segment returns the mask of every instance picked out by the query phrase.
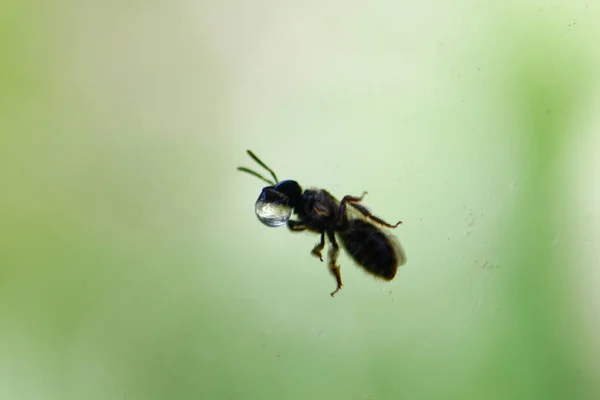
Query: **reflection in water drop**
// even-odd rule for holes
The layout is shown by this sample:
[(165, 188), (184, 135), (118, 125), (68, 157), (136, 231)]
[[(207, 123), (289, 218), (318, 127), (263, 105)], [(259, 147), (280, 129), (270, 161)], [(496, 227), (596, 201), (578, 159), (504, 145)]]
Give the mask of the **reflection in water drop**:
[(291, 216), (292, 210), (290, 206), (277, 203), (264, 201), (259, 198), (255, 205), (255, 211), (258, 218), (263, 224), (272, 227), (277, 227), (286, 223)]

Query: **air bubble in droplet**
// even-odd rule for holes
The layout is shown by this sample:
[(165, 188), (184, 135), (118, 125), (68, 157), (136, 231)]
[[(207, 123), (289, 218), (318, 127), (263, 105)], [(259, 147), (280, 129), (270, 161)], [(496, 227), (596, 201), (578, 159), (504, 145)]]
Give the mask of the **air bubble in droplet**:
[(276, 227), (284, 225), (289, 219), (292, 213), (292, 207), (280, 203), (264, 201), (260, 197), (255, 204), (255, 212), (259, 220), (265, 225), (271, 227)]

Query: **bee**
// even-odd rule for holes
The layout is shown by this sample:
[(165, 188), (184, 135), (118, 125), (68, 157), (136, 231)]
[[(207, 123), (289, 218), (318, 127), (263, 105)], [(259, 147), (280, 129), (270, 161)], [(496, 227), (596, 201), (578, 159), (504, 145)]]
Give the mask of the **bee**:
[[(238, 170), (253, 175), (270, 185), (263, 188), (255, 204), (255, 212), (259, 220), (266, 226), (277, 227), (286, 224), (292, 232), (308, 231), (320, 234), (320, 242), (312, 249), (311, 254), (323, 261), (322, 253), (325, 246), (326, 236), (330, 245), (328, 255), (328, 267), (336, 282), (336, 289), (330, 293), (332, 297), (342, 289), (342, 281), (340, 267), (337, 263), (339, 252), (336, 234), (342, 245), (354, 261), (368, 273), (378, 278), (389, 281), (395, 277), (398, 267), (406, 263), (406, 255), (400, 243), (392, 236), (381, 229), (381, 227), (394, 228), (403, 223), (400, 221), (393, 225), (374, 215), (361, 203), (367, 192), (363, 192), (361, 196), (345, 195), (340, 202), (325, 189), (309, 188), (303, 191), (299, 184), (293, 180), (279, 181), (275, 173), (251, 151), (247, 149), (247, 154), (270, 174), (273, 180), (267, 179), (256, 171), (243, 167), (238, 167)], [(291, 219), (293, 213), (298, 219)]]

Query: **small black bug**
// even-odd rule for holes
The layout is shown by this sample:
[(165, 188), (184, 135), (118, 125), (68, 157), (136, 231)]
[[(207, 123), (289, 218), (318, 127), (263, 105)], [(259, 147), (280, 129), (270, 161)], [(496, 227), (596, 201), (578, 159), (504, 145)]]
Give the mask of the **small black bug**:
[[(255, 171), (239, 166), (238, 170), (248, 173), (266, 182), (271, 185), (263, 188), (255, 204), (255, 211), (258, 218), (265, 225), (274, 227), (286, 224), (290, 230), (296, 232), (306, 230), (321, 234), (320, 241), (310, 253), (323, 261), (322, 252), (325, 246), (325, 234), (330, 242), (328, 258), (329, 270), (336, 280), (337, 286), (330, 296), (334, 296), (342, 287), (340, 268), (337, 264), (339, 249), (336, 239), (337, 234), (343, 246), (356, 263), (373, 276), (389, 281), (395, 277), (398, 267), (406, 263), (406, 256), (399, 242), (375, 224), (394, 229), (403, 222), (392, 225), (373, 215), (367, 208), (360, 204), (367, 192), (363, 193), (360, 197), (346, 195), (339, 201), (326, 190), (311, 188), (303, 191), (298, 183), (292, 180), (279, 181), (273, 171), (248, 149), (248, 155), (271, 174), (273, 180), (267, 179)], [(290, 219), (292, 213), (297, 215), (297, 220)]]

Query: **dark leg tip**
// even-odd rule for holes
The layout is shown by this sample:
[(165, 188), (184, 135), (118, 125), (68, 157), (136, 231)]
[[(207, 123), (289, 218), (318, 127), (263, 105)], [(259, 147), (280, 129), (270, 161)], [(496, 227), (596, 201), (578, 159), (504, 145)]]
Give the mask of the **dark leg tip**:
[(311, 253), (312, 255), (318, 258), (319, 258), (320, 261), (323, 262), (322, 254), (320, 250), (316, 248), (311, 251)]
[(336, 290), (330, 293), (331, 298), (332, 297), (335, 297), (335, 293), (336, 294), (341, 290), (342, 286), (338, 286), (340, 287), (336, 288)]

